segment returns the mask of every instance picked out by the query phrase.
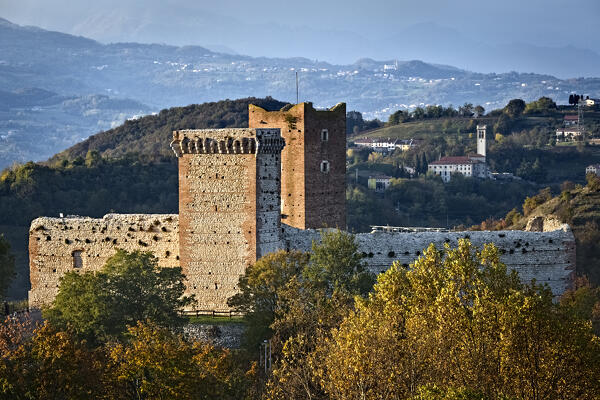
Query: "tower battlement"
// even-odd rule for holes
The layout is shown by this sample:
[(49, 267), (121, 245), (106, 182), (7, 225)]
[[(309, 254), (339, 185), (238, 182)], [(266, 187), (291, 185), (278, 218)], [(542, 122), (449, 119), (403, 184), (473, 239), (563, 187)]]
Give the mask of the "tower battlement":
[(246, 129), (183, 130), (174, 132), (171, 146), (179, 160), (179, 238), (181, 267), (187, 278), (187, 292), (196, 295), (200, 309), (222, 309), (228, 298), (236, 293), (239, 276), (260, 257), (281, 247), (280, 211), (281, 151), (285, 144), (278, 129)]

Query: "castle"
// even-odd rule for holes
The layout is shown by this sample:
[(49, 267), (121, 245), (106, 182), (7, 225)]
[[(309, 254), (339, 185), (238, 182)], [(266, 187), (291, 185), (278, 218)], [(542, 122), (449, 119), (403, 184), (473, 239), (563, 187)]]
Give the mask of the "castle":
[[(29, 234), (30, 270), (31, 287), (29, 301), (31, 308), (49, 304), (57, 294), (60, 277), (68, 271), (92, 271), (100, 269), (116, 249), (152, 251), (161, 267), (181, 266), (186, 278), (186, 292), (195, 295), (198, 309), (227, 310), (227, 299), (238, 291), (238, 280), (248, 266), (267, 253), (280, 249), (309, 251), (313, 241), (320, 240), (320, 228), (345, 228), (345, 104), (339, 104), (328, 110), (315, 110), (311, 103), (302, 103), (276, 111), (269, 111), (251, 105), (249, 109), (249, 128), (174, 131), (171, 145), (179, 164), (179, 214), (110, 214), (98, 219), (82, 217), (51, 218), (43, 216), (32, 221)], [(467, 232), (402, 232), (387, 230), (356, 234), (356, 240), (368, 266), (375, 273), (383, 272), (396, 260), (408, 267), (431, 242), (440, 247), (445, 243), (455, 245), (460, 238), (469, 238), (477, 247), (493, 241), (500, 249), (502, 261), (519, 272), (522, 279), (547, 283), (557, 296), (566, 289), (575, 266), (575, 241), (568, 225), (549, 225), (539, 221), (531, 231)]]

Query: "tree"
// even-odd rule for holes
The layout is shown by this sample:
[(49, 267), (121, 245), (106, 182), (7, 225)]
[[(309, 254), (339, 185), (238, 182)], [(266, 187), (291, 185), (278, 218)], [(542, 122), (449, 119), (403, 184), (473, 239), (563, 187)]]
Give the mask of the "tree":
[(556, 103), (552, 99), (548, 97), (542, 97), (537, 100), (527, 104), (525, 108), (524, 112), (529, 114), (534, 113), (538, 113), (546, 114), (551, 111), (555, 110), (557, 107)]
[(280, 300), (281, 291), (292, 278), (299, 276), (308, 264), (310, 258), (309, 254), (297, 251), (288, 252), (281, 250), (277, 252), (268, 254), (246, 269), (245, 273), (239, 280), (239, 293), (228, 299), (228, 305), (243, 313), (247, 328), (244, 334), (244, 342), (247, 349), (255, 350), (263, 340), (271, 337), (273, 333), (271, 326), (274, 321), (278, 311), (283, 305)]
[(60, 331), (46, 323), (31, 334), (27, 325), (19, 327), (13, 326), (13, 339), (11, 345), (4, 349), (0, 363), (0, 391), (2, 398), (19, 399), (62, 399), (101, 398), (104, 392), (102, 381), (102, 352), (98, 350), (91, 350), (68, 332)]
[(526, 103), (521, 99), (513, 99), (505, 106), (504, 111), (510, 118), (515, 118), (521, 115), (525, 109), (526, 107)]
[(6, 292), (11, 282), (15, 275), (15, 260), (10, 250), (10, 245), (3, 235), (0, 235), (0, 298), (4, 298), (6, 296)]
[(426, 114), (425, 110), (421, 107), (416, 107), (412, 113), (411, 114), (412, 118), (416, 120), (420, 120), (425, 119)]
[(321, 243), (313, 242), (310, 264), (305, 268), (300, 276), (292, 277), (279, 294), (279, 300), (282, 305), (272, 326), (274, 334), (272, 339), (275, 363), (272, 376), (268, 388), (269, 398), (315, 398), (323, 395), (315, 370), (318, 366), (318, 359), (314, 352), (319, 342), (329, 335), (330, 330), (337, 326), (353, 305), (355, 296), (364, 296), (371, 289), (374, 280), (372, 274), (366, 270), (353, 235), (341, 231), (321, 232)]
[(596, 192), (600, 191), (600, 177), (597, 175), (593, 173), (588, 173), (586, 176), (587, 187), (588, 187), (590, 191), (595, 192)]
[(247, 379), (242, 368), (238, 366), (228, 350), (221, 350), (200, 342), (190, 343), (181, 336), (166, 328), (162, 328), (155, 325), (139, 322), (128, 329), (129, 342), (125, 343), (118, 343), (108, 349), (108, 357), (106, 368), (109, 397), (115, 399), (233, 399), (243, 398)]
[(62, 329), (71, 329), (79, 336), (95, 342), (121, 337), (125, 333), (128, 326), (134, 326), (139, 321), (150, 321), (160, 326), (176, 327), (181, 325), (187, 320), (177, 314), (182, 308), (193, 303), (193, 297), (183, 296), (185, 288), (183, 275), (180, 268), (158, 268), (156, 258), (149, 252), (136, 251), (129, 253), (123, 250), (117, 250), (116, 254), (110, 258), (100, 271), (83, 273), (69, 272), (62, 277), (58, 294), (49, 309), (44, 310), (44, 315), (53, 325)]
[[(379, 276), (373, 292), (368, 299), (358, 299), (356, 307), (320, 346), (322, 365), (317, 372), (325, 390), (332, 399), (359, 398), (479, 398), (570, 399), (592, 399), (600, 393), (600, 382), (594, 378), (600, 371), (600, 341), (592, 333), (589, 324), (553, 302), (550, 290), (533, 284), (521, 283), (516, 271), (509, 272), (499, 260), (499, 250), (490, 244), (477, 251), (467, 239), (462, 239), (454, 250), (447, 244), (442, 252), (432, 244), (408, 270), (396, 263), (387, 271)], [(464, 397), (423, 396), (425, 388), (435, 388), (446, 394), (462, 387)], [(467, 392), (480, 395), (467, 397)]]
[(464, 103), (464, 105), (459, 107), (458, 112), (460, 116), (465, 117), (469, 117), (473, 116), (473, 107), (472, 103)]
[(502, 114), (494, 125), (493, 128), (495, 134), (501, 133), (500, 134), (506, 135), (510, 133), (510, 119), (506, 114)]
[(484, 115), (485, 113), (485, 108), (480, 105), (476, 105), (478, 106), (475, 106), (474, 110), (476, 117), (480, 117)]
[(406, 113), (401, 110), (397, 110), (397, 111), (391, 114), (388, 120), (388, 125), (397, 125), (405, 121), (408, 117)]
[(85, 164), (88, 168), (91, 167), (96, 166), (102, 162), (102, 158), (99, 152), (95, 150), (89, 150), (86, 154), (85, 160)]

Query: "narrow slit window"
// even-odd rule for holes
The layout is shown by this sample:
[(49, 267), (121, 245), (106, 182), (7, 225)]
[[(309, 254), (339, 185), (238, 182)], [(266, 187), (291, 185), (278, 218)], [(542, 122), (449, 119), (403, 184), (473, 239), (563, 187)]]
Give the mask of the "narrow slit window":
[(321, 162), (320, 169), (322, 173), (328, 173), (330, 169), (330, 164), (328, 161), (324, 160)]
[(321, 132), (321, 140), (324, 142), (328, 141), (328, 129), (322, 129)]
[(73, 267), (78, 269), (83, 267), (83, 263), (82, 252), (83, 251), (77, 250), (72, 253), (73, 261)]

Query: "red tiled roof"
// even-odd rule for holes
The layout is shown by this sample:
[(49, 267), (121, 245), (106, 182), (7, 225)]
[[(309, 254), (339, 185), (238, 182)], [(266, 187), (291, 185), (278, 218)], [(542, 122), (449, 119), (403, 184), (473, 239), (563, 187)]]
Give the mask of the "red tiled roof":
[(451, 157), (442, 157), (440, 160), (436, 161), (430, 163), (430, 165), (447, 165), (468, 164), (475, 164), (480, 162), (481, 161), (470, 159), (469, 157), (465, 156), (455, 156)]

